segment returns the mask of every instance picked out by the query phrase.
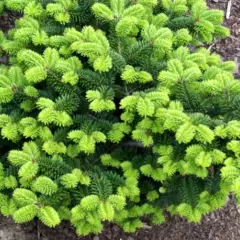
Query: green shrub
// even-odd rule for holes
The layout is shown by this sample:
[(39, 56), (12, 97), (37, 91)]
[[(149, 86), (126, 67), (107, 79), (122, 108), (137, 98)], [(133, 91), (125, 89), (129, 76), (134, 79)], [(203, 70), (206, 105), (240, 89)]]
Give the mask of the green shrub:
[(3, 215), (12, 217), (18, 223), (30, 221), (37, 216), (48, 227), (54, 227), (64, 220), (70, 220), (79, 235), (102, 232), (104, 220), (119, 224), (127, 232), (133, 232), (142, 226), (142, 218), (147, 215), (153, 224), (161, 224), (164, 220), (163, 210), (182, 216), (193, 222), (199, 222), (202, 216), (224, 205), (230, 191), (240, 198), (240, 96), (240, 83), (235, 80), (232, 74), (234, 67), (233, 62), (222, 62), (219, 56), (202, 47), (203, 43), (208, 43), (219, 37), (228, 36), (228, 30), (222, 26), (223, 12), (216, 10), (207, 10), (205, 1), (195, 0), (142, 0), (132, 1), (116, 0), (97, 2), (86, 0), (24, 1), (24, 7), (15, 0), (6, 1), (10, 8), (24, 12), (24, 17), (17, 21), (16, 26), (1, 42), (1, 48), (10, 55), (10, 66), (2, 66), (0, 70), (1, 134), (0, 197), (0, 210)]
[(2, 15), (4, 8), (4, 1), (0, 1), (0, 17)]

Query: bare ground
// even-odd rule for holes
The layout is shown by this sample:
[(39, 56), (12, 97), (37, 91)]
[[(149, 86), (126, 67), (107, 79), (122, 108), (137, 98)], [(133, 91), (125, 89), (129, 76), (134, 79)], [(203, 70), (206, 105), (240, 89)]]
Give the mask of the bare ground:
[[(235, 61), (235, 62), (237, 66), (235, 74), (237, 78), (240, 78), (240, 0), (207, 0), (208, 4), (211, 8), (215, 8), (223, 10), (225, 13), (225, 18), (224, 25), (228, 27), (231, 31), (231, 35), (227, 38), (216, 42), (211, 46), (213, 51), (215, 51), (219, 53), (223, 58), (224, 59), (231, 60)], [(227, 12), (229, 12), (229, 18), (227, 18)], [(229, 3), (231, 2), (232, 4)]]
[(31, 223), (22, 225), (14, 224), (11, 219), (0, 217), (0, 240), (76, 240), (240, 240), (240, 210), (235, 204), (234, 200), (230, 200), (225, 207), (203, 218), (200, 224), (195, 224), (189, 223), (184, 219), (177, 217), (167, 217), (166, 223), (158, 226), (151, 227), (147, 225), (142, 229), (133, 234), (124, 234), (116, 225), (107, 224), (102, 234), (97, 236), (81, 237), (76, 236), (73, 228), (69, 225), (64, 223), (55, 229), (50, 229), (43, 226), (38, 220)]

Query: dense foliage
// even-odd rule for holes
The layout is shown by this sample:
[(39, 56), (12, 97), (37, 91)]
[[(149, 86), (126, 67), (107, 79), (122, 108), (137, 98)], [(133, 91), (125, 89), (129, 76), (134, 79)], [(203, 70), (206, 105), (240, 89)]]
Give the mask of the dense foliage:
[(228, 36), (228, 30), (222, 26), (223, 12), (216, 10), (208, 10), (205, 2), (201, 0), (139, 0), (135, 1), (119, 0), (94, 1), (90, 0), (40, 0), (5, 0), (4, 5), (11, 10), (23, 12), (23, 17), (16, 22), (16, 27), (5, 36), (0, 34), (1, 49), (10, 56), (9, 65), (0, 67), (0, 107), (1, 149), (0, 176), (0, 210), (3, 215), (12, 217), (18, 223), (30, 221), (36, 217), (49, 227), (54, 227), (64, 220), (70, 220), (79, 235), (102, 232), (104, 220), (119, 224), (127, 232), (132, 232), (142, 226), (142, 218), (147, 215), (152, 224), (161, 224), (164, 220), (164, 211), (186, 217), (189, 221), (198, 222), (202, 216), (224, 205), (230, 191), (240, 198), (240, 84), (232, 75), (235, 65), (231, 62), (222, 62), (219, 56), (202, 47), (204, 43), (209, 43), (220, 37)]

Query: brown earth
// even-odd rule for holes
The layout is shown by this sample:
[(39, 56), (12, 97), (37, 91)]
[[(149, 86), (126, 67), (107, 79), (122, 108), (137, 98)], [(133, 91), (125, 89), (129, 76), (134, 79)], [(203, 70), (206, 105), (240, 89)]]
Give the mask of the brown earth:
[[(0, 240), (91, 240), (89, 239), (96, 240), (240, 240), (240, 208), (237, 207), (234, 200), (230, 200), (225, 207), (203, 218), (200, 224), (192, 224), (181, 218), (177, 217), (166, 217), (166, 223), (159, 226), (151, 227), (145, 224), (144, 228), (138, 231), (134, 234), (125, 234), (115, 225), (107, 224), (102, 234), (97, 236), (81, 237), (76, 236), (73, 228), (65, 222), (55, 229), (50, 229), (45, 227), (37, 220), (30, 223), (22, 225), (14, 224), (12, 220), (4, 217), (0, 216)], [(232, 0), (232, 4), (229, 18), (223, 23), (231, 29), (231, 36), (226, 39), (215, 42), (209, 47), (214, 51), (218, 52), (223, 58), (235, 61), (237, 66), (235, 75), (240, 78), (240, 0)], [(0, 17), (0, 30), (6, 31), (13, 26), (16, 15), (10, 13), (6, 13)], [(211, 8), (218, 8), (224, 10), (226, 15), (227, 11), (229, 0), (208, 0), (208, 3)], [(0, 64), (6, 62), (6, 57), (0, 57)]]
[(225, 18), (224, 25), (228, 27), (231, 31), (231, 35), (227, 38), (223, 40), (218, 41), (212, 44), (212, 51), (215, 51), (219, 53), (223, 58), (224, 59), (232, 60), (236, 62), (237, 68), (235, 74), (237, 78), (240, 78), (240, 0), (233, 0), (231, 1), (232, 3), (230, 8), (229, 9), (230, 15), (228, 19), (226, 17), (230, 0), (208, 0), (208, 3), (209, 7), (213, 8), (217, 8), (223, 10), (225, 13)]
[(167, 217), (166, 223), (158, 226), (152, 226), (145, 225), (143, 229), (139, 230), (134, 234), (124, 234), (116, 225), (107, 224), (102, 234), (97, 236), (81, 237), (76, 236), (73, 228), (69, 225), (64, 223), (55, 229), (50, 229), (45, 227), (37, 220), (31, 223), (22, 225), (14, 224), (11, 219), (0, 217), (0, 240), (240, 240), (240, 208), (237, 207), (234, 200), (230, 200), (225, 207), (203, 218), (200, 224), (196, 224), (188, 223), (186, 220), (178, 217)]

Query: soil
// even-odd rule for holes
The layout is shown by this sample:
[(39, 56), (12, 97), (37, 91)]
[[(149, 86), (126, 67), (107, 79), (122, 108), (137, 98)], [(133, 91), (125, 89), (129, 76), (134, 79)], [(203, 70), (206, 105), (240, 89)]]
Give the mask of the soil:
[(235, 76), (240, 79), (240, 0), (232, 0), (232, 4), (230, 8), (230, 15), (228, 19), (226, 18), (229, 0), (207, 0), (208, 4), (210, 8), (220, 9), (224, 11), (225, 13), (225, 18), (224, 25), (228, 27), (231, 31), (231, 35), (227, 38), (223, 40), (218, 41), (212, 44), (211, 49), (216, 52), (220, 54), (223, 58), (225, 60), (230, 60), (235, 61), (237, 68), (236, 66)]
[[(6, 33), (8, 30), (13, 28), (15, 24), (15, 20), (20, 17), (20, 14), (12, 12), (7, 11), (0, 15), (0, 31), (2, 31)], [(8, 56), (6, 55), (1, 55), (1, 48), (0, 50), (0, 64), (7, 64), (8, 62)]]
[(73, 228), (69, 224), (65, 223), (54, 229), (50, 229), (44, 226), (37, 220), (28, 224), (20, 225), (14, 223), (11, 219), (0, 217), (0, 240), (240, 240), (240, 210), (232, 199), (228, 201), (225, 207), (203, 218), (200, 224), (196, 224), (188, 223), (185, 219), (178, 217), (166, 217), (166, 223), (158, 226), (151, 227), (146, 224), (143, 229), (138, 230), (135, 234), (127, 234), (122, 232), (122, 230), (115, 225), (107, 224), (102, 234), (96, 236), (80, 237), (76, 236)]
[[(122, 232), (122, 230), (115, 225), (110, 224), (106, 224), (103, 232), (97, 236), (80, 237), (76, 236), (74, 229), (67, 223), (63, 223), (58, 227), (54, 229), (50, 229), (44, 226), (37, 220), (27, 224), (19, 225), (14, 223), (11, 219), (1, 216), (0, 217), (0, 240), (240, 240), (240, 209), (236, 204), (234, 200), (230, 199), (224, 207), (202, 219), (201, 223), (197, 224), (188, 223), (186, 220), (179, 217), (166, 216), (166, 223), (158, 226), (148, 226), (147, 224), (140, 230), (139, 230), (134, 234), (127, 234)], [(235, 73), (236, 78), (240, 78), (240, 0), (232, 0), (232, 4), (229, 18), (224, 20), (224, 25), (230, 28), (231, 32), (231, 36), (226, 39), (214, 42), (210, 47), (212, 51), (218, 52), (224, 60), (234, 60), (237, 66)], [(3, 16), (0, 16), (0, 30), (6, 31), (14, 26), (14, 20), (19, 16), (10, 12), (6, 12)], [(208, 0), (208, 4), (210, 8), (216, 8), (224, 10), (226, 16), (229, 0)], [(7, 63), (7, 57), (3, 55), (0, 59), (0, 63)]]
[(0, 30), (4, 31), (2, 32), (7, 32), (8, 30), (13, 28), (14, 27), (16, 18), (20, 15), (17, 13), (7, 11), (3, 13), (0, 17)]

